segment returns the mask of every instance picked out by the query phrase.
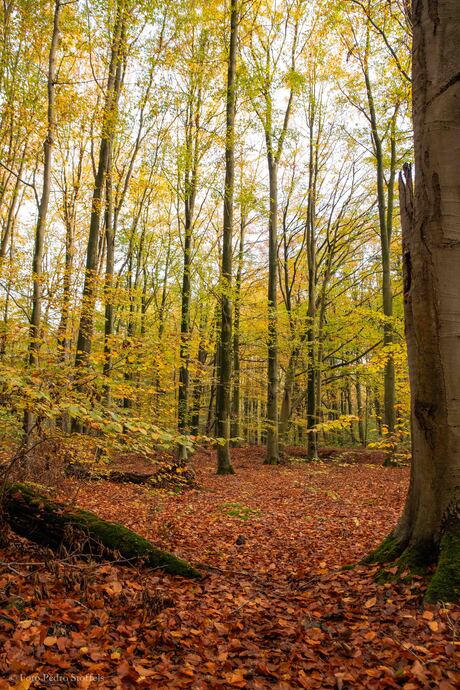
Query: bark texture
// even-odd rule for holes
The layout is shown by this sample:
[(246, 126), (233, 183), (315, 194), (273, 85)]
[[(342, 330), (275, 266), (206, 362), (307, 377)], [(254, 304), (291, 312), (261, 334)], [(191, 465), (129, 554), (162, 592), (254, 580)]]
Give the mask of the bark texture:
[(402, 562), (419, 567), (437, 561), (437, 569), (427, 593), (427, 599), (456, 600), (460, 598), (460, 371), (460, 282), (457, 275), (460, 262), (460, 168), (458, 164), (458, 139), (460, 119), (460, 5), (457, 0), (412, 0), (412, 15), (414, 34), (413, 63), (413, 101), (416, 179), (414, 191), (410, 167), (406, 166), (400, 180), (401, 211), (403, 230), (405, 316), (411, 390), (411, 413), (413, 460), (410, 485), (404, 513), (395, 531), (370, 558), (374, 560), (388, 560), (401, 555)]

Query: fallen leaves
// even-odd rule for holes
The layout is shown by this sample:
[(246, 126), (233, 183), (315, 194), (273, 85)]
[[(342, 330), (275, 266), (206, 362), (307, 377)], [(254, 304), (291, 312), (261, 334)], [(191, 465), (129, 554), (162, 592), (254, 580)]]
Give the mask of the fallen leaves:
[[(201, 452), (196, 457), (197, 480), (202, 489), (174, 495), (137, 486), (69, 481), (67, 488), (70, 496), (78, 489), (79, 502), (107, 518), (138, 526), (140, 532), (159, 545), (204, 566), (206, 577), (202, 582), (189, 582), (153, 571), (135, 570), (122, 565), (48, 559), (50, 555), (18, 541), (0, 559), (4, 563), (14, 560), (17, 573), (0, 566), (0, 585), (6, 617), (0, 619), (0, 689), (27, 690), (35, 684), (19, 686), (21, 676), (29, 679), (44, 673), (78, 676), (77, 687), (102, 689), (126, 687), (204, 690), (242, 688), (249, 690), (348, 689), (354, 688), (419, 690), (425, 687), (453, 690), (460, 682), (458, 671), (460, 612), (458, 607), (422, 607), (424, 583), (419, 577), (408, 583), (378, 584), (374, 578), (378, 568), (358, 566), (347, 572), (340, 567), (356, 562), (383, 538), (397, 518), (405, 492), (407, 472), (367, 465), (341, 466), (317, 465), (263, 466), (259, 449), (234, 449), (236, 477), (215, 477), (214, 459)], [(222, 510), (223, 505), (239, 511), (237, 517)]]

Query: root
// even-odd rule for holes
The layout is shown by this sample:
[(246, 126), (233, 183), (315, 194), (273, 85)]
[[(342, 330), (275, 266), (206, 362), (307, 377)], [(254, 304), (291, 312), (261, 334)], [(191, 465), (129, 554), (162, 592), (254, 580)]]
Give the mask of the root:
[(405, 544), (391, 534), (375, 549), (375, 550), (361, 560), (361, 564), (388, 563), (394, 561), (401, 556), (405, 549)]

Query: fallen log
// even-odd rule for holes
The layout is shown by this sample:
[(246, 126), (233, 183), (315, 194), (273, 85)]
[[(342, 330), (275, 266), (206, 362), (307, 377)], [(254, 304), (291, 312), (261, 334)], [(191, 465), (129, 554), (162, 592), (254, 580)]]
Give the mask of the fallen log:
[(129, 563), (142, 564), (163, 570), (168, 573), (189, 578), (200, 578), (201, 574), (187, 562), (153, 545), (149, 541), (122, 525), (104, 520), (92, 512), (58, 503), (39, 493), (27, 484), (16, 483), (5, 487), (2, 504), (4, 518), (16, 533), (36, 543), (56, 550), (62, 546), (72, 549), (78, 548), (84, 552), (100, 558), (114, 557), (116, 553)]
[(132, 470), (111, 469), (104, 466), (92, 465), (75, 462), (70, 464), (66, 468), (66, 475), (75, 477), (80, 480), (99, 481), (104, 480), (116, 483), (150, 484), (155, 488), (167, 488), (172, 485), (177, 485), (185, 487), (193, 487), (195, 479), (195, 474), (191, 467), (183, 468), (178, 465), (159, 469), (152, 473)]

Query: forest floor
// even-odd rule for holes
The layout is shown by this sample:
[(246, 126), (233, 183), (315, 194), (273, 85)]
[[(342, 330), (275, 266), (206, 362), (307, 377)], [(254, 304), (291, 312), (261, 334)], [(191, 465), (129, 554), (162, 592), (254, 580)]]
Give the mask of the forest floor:
[(263, 466), (263, 450), (249, 447), (233, 451), (236, 476), (216, 477), (214, 452), (199, 451), (193, 459), (198, 487), (178, 493), (127, 484), (65, 480), (63, 494), (108, 519), (118, 521), (199, 566), (206, 577), (197, 582), (115, 563), (93, 563), (64, 553), (57, 556), (14, 537), (0, 552), (0, 679), (0, 688), (135, 688), (200, 690), (242, 688), (258, 690), (389, 688), (453, 690), (460, 685), (460, 607), (423, 605), (424, 581), (419, 578), (396, 584), (375, 582), (376, 567), (362, 566), (342, 571), (376, 546), (395, 524), (403, 503), (408, 479), (408, 468), (384, 468), (365, 455), (357, 464), (344, 464), (340, 455), (332, 462)]

